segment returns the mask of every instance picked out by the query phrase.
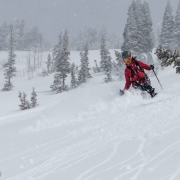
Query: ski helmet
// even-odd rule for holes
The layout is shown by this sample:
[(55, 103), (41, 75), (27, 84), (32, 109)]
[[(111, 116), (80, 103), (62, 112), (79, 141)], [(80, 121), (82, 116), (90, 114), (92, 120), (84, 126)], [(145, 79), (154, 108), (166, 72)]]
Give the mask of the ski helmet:
[(130, 51), (126, 51), (122, 52), (122, 57), (123, 59), (127, 58), (132, 57), (132, 56)]

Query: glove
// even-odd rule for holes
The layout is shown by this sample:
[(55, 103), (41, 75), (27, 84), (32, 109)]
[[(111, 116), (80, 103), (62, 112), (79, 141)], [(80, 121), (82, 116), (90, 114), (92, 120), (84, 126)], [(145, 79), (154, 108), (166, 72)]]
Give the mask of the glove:
[(150, 65), (152, 71), (153, 69), (154, 71), (154, 65)]
[(123, 95), (124, 94), (124, 90), (121, 90), (120, 88), (120, 95)]

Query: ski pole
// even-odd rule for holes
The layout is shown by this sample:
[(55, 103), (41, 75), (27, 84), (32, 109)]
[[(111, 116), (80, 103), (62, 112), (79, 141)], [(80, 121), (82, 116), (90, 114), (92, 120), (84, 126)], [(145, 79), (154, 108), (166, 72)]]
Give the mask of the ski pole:
[(162, 89), (163, 89), (163, 88), (155, 72), (153, 68), (153, 71)]

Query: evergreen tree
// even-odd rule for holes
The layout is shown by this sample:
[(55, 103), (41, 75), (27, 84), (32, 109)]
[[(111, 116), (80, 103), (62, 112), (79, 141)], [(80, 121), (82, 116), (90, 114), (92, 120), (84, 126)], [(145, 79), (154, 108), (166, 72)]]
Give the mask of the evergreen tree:
[(56, 72), (60, 72), (61, 60), (62, 45), (62, 33), (60, 33), (59, 37), (58, 35), (59, 41), (58, 39), (58, 44), (56, 45), (55, 46), (53, 50), (53, 57), (55, 69)]
[(62, 45), (63, 41), (62, 43), (62, 35), (60, 32), (59, 38), (58, 36), (59, 40), (57, 46), (56, 44), (53, 50), (53, 54), (54, 64), (55, 70), (56, 72), (54, 76), (54, 80), (53, 85), (52, 85), (49, 87), (53, 90), (51, 91), (56, 91), (57, 93), (62, 92), (61, 81), (62, 76), (61, 75), (61, 59)]
[(101, 58), (100, 65), (100, 69), (101, 71), (105, 71), (106, 67), (106, 64), (109, 53), (110, 54), (106, 47), (106, 37), (105, 33), (102, 33), (101, 41), (100, 54)]
[(5, 72), (4, 74), (5, 76), (6, 81), (3, 89), (5, 91), (10, 91), (13, 87), (11, 80), (11, 78), (12, 78), (16, 75), (15, 72), (16, 72), (15, 61), (16, 56), (14, 52), (15, 48), (15, 37), (14, 32), (13, 25), (10, 25), (10, 35), (9, 46), (8, 44), (9, 48), (9, 54), (7, 63), (4, 64)]
[(70, 51), (69, 51), (68, 47), (69, 43), (68, 36), (68, 32), (66, 29), (63, 37), (62, 51), (61, 54), (61, 64), (60, 69), (62, 80), (62, 89), (66, 91), (68, 90), (68, 86), (66, 84), (65, 86), (65, 81), (68, 73), (70, 73), (70, 64), (68, 60), (69, 60)]
[(134, 53), (132, 54), (139, 54), (151, 52), (153, 47), (152, 30), (152, 21), (150, 13), (149, 5), (147, 2), (141, 3), (141, 0), (135, 0), (137, 1), (132, 1), (132, 3), (129, 8), (128, 12), (128, 16), (127, 23), (125, 27), (123, 35), (124, 41), (121, 47), (122, 52), (123, 51), (128, 50), (132, 52)]
[(171, 46), (173, 42), (173, 36), (174, 24), (172, 12), (172, 8), (169, 1), (168, 1), (165, 11), (163, 18), (162, 28), (160, 36), (160, 44), (163, 48), (167, 48), (171, 47)]
[(148, 53), (152, 52), (153, 46), (153, 40), (152, 25), (152, 20), (150, 11), (149, 6), (150, 5), (146, 2), (144, 2), (142, 6), (143, 22), (143, 24), (141, 28), (142, 28), (143, 32), (143, 41), (142, 39), (143, 51), (144, 53)]
[(62, 87), (61, 83), (62, 85), (61, 81), (62, 77), (60, 72), (56, 72), (54, 76), (54, 80), (53, 85), (52, 85), (49, 87), (53, 90), (50, 90), (57, 93), (59, 93), (63, 91), (62, 89)]
[(86, 74), (86, 78), (92, 78), (92, 77), (89, 71), (90, 71), (91, 68), (89, 66), (89, 62), (88, 53), (89, 55), (88, 50), (88, 44), (86, 44), (84, 48), (84, 60), (86, 69), (86, 73), (84, 74)]
[(81, 63), (80, 67), (81, 67), (78, 74), (78, 84), (81, 84), (86, 82), (86, 76), (87, 78), (86, 71), (87, 73), (86, 67), (86, 63), (84, 58), (84, 54), (81, 50), (80, 54), (81, 60), (80, 58)]
[(128, 13), (127, 23), (126, 24), (123, 35), (124, 41), (121, 47), (122, 52), (123, 51), (127, 51), (128, 50), (134, 52), (138, 52), (138, 35), (137, 37), (138, 31), (137, 23), (136, 19), (135, 12), (136, 5), (134, 1), (132, 1), (132, 3), (129, 8)]
[(54, 83), (51, 87), (53, 92), (54, 91), (59, 92), (66, 91), (68, 90), (68, 86), (64, 84), (68, 73), (70, 73), (70, 63), (68, 62), (69, 58), (70, 52), (68, 48), (69, 41), (68, 38), (68, 32), (69, 31), (65, 30), (63, 38), (62, 37), (60, 33), (59, 40), (58, 44), (55, 47), (53, 51), (53, 53), (55, 64), (56, 73), (54, 77)]
[(37, 98), (37, 95), (35, 91), (35, 88), (33, 88), (32, 92), (31, 96), (32, 94), (31, 99), (31, 108), (36, 108), (34, 107), (38, 106), (37, 100), (36, 96)]
[(31, 107), (31, 106), (28, 100), (26, 100), (26, 96), (27, 96), (23, 91), (23, 96), (21, 92), (19, 92), (19, 96), (18, 97), (20, 98), (21, 104), (19, 106), (21, 110), (24, 110), (32, 108)]
[(100, 55), (101, 55), (100, 68), (103, 71), (105, 71), (105, 74), (108, 76), (105, 78), (105, 82), (109, 82), (112, 81), (111, 73), (112, 69), (112, 65), (110, 53), (107, 49), (106, 46), (106, 35), (104, 31), (102, 34), (101, 40)]
[(156, 48), (156, 53), (155, 53), (157, 56), (160, 61), (161, 59), (161, 65), (162, 67), (166, 67), (169, 66), (173, 64), (174, 66), (172, 67), (176, 67), (176, 73), (180, 74), (180, 54), (176, 49), (173, 53), (173, 51), (168, 49), (164, 49), (161, 47), (157, 49)]
[(145, 39), (145, 36), (143, 27), (144, 23), (144, 18), (143, 9), (142, 5), (141, 0), (137, 0), (135, 1), (137, 2), (133, 3), (133, 7), (136, 21), (137, 25), (137, 51), (134, 52), (138, 52), (136, 53), (140, 54), (144, 52)]
[(89, 71), (90, 70), (89, 65), (88, 50), (88, 45), (86, 44), (83, 49), (84, 49), (84, 53), (82, 50), (80, 53), (81, 60), (80, 58), (81, 64), (80, 66), (81, 68), (78, 74), (78, 84), (81, 84), (86, 82), (87, 80), (87, 78), (92, 78), (92, 77)]
[(174, 45), (176, 49), (180, 50), (180, 1), (179, 1), (176, 13), (174, 25), (174, 30), (173, 45)]
[(107, 77), (105, 78), (105, 82), (108, 83), (108, 82), (112, 82), (112, 78), (111, 74), (112, 68), (111, 56), (109, 54), (106, 60), (105, 67), (105, 73)]
[(75, 65), (76, 64), (72, 63), (71, 68), (70, 72), (71, 70), (71, 87), (72, 89), (77, 87), (78, 86), (78, 82), (75, 76)]

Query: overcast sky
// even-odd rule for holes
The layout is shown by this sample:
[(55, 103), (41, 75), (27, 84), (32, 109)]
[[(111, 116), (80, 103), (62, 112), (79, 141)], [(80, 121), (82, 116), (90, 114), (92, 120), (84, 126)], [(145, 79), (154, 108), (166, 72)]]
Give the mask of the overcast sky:
[[(52, 43), (56, 43), (57, 36), (59, 35), (60, 31), (67, 27), (68, 30), (71, 37), (76, 34), (78, 30), (82, 29), (84, 25), (95, 27), (99, 29), (104, 25), (106, 25), (108, 32), (112, 32), (119, 35), (122, 35), (127, 18), (127, 12), (132, 0), (0, 0), (0, 23), (5, 21), (10, 22), (17, 18), (24, 18), (28, 27), (38, 26), (40, 30), (43, 34), (47, 40), (51, 41)], [(154, 30), (157, 31), (158, 23), (162, 23), (163, 16), (167, 2), (167, 0), (145, 0), (149, 3), (152, 17)], [(170, 0), (173, 10), (174, 16), (176, 11), (179, 0)]]

